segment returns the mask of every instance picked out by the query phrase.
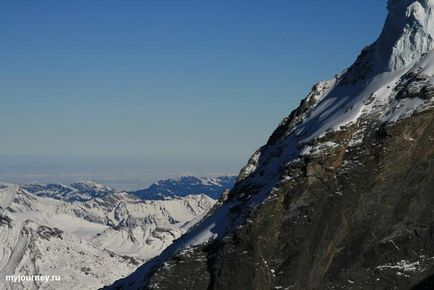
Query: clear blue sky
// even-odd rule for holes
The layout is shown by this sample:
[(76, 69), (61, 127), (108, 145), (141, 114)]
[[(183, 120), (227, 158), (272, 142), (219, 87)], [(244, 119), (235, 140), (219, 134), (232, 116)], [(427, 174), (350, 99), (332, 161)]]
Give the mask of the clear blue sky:
[[(282, 118), (289, 114), (317, 81), (330, 78), (351, 64), (361, 49), (378, 37), (386, 15), (386, 1), (381, 0), (246, 1), (212, 0), (170, 1), (57, 0), (31, 1), (0, 0), (0, 162), (0, 179), (7, 181), (25, 180), (24, 175), (37, 176), (44, 182), (53, 171), (66, 180), (93, 177), (105, 182), (111, 178), (99, 178), (96, 171), (104, 168), (106, 176), (119, 175), (119, 171), (137, 175), (135, 182), (116, 180), (129, 186), (152, 180), (139, 177), (161, 171), (160, 177), (183, 172), (204, 175), (223, 173), (236, 173), (256, 148), (263, 144)], [(108, 170), (105, 161), (118, 170)], [(100, 167), (90, 165), (95, 158)]]

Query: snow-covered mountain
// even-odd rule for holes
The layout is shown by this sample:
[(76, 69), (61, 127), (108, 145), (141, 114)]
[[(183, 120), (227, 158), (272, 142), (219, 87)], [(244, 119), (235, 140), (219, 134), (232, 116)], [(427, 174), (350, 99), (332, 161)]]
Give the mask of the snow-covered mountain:
[[(87, 183), (72, 185), (66, 189), (72, 188), (74, 192), (95, 191), (95, 187), (101, 195), (97, 197), (79, 199), (56, 195), (54, 196), (36, 191), (40, 196), (31, 193), (23, 187), (10, 184), (0, 184), (0, 289), (96, 289), (134, 271), (136, 267), (145, 261), (157, 255), (204, 216), (214, 204), (214, 200), (205, 195), (192, 195), (156, 201), (145, 201), (126, 193), (118, 193), (102, 186)], [(61, 282), (34, 282), (14, 283), (5, 281), (7, 275), (60, 275)], [(45, 186), (50, 193), (65, 187), (53, 185)]]
[(71, 201), (86, 201), (91, 199), (95, 197), (102, 197), (106, 195), (115, 193), (116, 190), (107, 186), (90, 181), (85, 181), (83, 182), (76, 182), (69, 185), (57, 184), (34, 184), (22, 185), (22, 188), (38, 196), (43, 197), (48, 197), (60, 200)]
[(256, 151), (238, 176), (237, 183), (221, 206), (155, 258), (142, 266), (136, 272), (112, 285), (109, 289), (235, 289), (413, 289), (434, 289), (434, 272), (433, 213), (434, 162), (434, 0), (388, 0), (389, 13), (382, 32), (377, 41), (365, 48), (352, 66), (331, 80), (318, 83), (296, 109), (278, 126), (265, 145)]
[(130, 193), (147, 200), (160, 200), (168, 197), (185, 196), (192, 194), (204, 194), (214, 199), (219, 199), (222, 193), (226, 190), (231, 189), (234, 185), (236, 180), (236, 176), (224, 176), (213, 178), (200, 178), (192, 176), (184, 176), (182, 177), (164, 180), (161, 180), (149, 186), (148, 188), (132, 192)]

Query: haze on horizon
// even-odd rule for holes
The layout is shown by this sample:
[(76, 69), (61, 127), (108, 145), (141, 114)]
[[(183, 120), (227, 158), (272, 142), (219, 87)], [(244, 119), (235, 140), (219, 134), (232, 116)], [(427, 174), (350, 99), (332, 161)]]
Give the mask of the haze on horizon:
[(237, 173), (254, 151), (265, 142), (278, 123), (299, 103), (315, 82), (332, 77), (334, 73), (350, 65), (362, 46), (373, 41), (379, 34), (386, 14), (385, 3), (376, 0), (348, 1), (343, 0), (298, 2), (280, 0), (274, 1), (141, 1), (0, 1), (0, 36), (2, 40), (0, 64), (0, 180), (7, 182), (70, 182), (89, 179), (123, 189), (138, 188), (159, 179), (181, 175), (213, 176)]

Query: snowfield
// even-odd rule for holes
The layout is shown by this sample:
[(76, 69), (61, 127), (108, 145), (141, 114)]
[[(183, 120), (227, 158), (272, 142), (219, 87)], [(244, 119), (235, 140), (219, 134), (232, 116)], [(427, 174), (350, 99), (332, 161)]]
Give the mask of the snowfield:
[[(154, 201), (144, 201), (125, 193), (107, 193), (103, 196), (83, 201), (68, 201), (34, 195), (17, 185), (0, 184), (0, 289), (97, 289), (133, 272), (139, 265), (157, 255), (203, 217), (216, 201), (204, 195), (190, 195), (185, 197)], [(41, 282), (41, 281), (14, 283), (5, 281), (7, 275), (40, 275), (59, 275), (62, 281)]]

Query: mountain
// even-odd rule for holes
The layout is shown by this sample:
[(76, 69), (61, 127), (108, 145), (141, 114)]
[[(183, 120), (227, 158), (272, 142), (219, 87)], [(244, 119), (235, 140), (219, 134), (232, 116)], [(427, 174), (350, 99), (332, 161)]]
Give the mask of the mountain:
[(152, 184), (148, 188), (132, 192), (130, 193), (146, 200), (160, 200), (168, 197), (185, 196), (192, 194), (204, 194), (214, 199), (219, 199), (221, 195), (225, 190), (230, 189), (235, 185), (236, 176), (223, 176), (215, 178), (200, 178), (192, 176), (184, 176), (178, 178), (162, 180)]
[(293, 289), (434, 289), (434, 61), (434, 0), (388, 0), (388, 17), (377, 41), (365, 48), (352, 66), (331, 80), (318, 83), (301, 103), (274, 131), (266, 144), (257, 150), (240, 173), (236, 184), (222, 204), (159, 255), (143, 265), (132, 274), (105, 289), (211, 289), (215, 290), (248, 289), (256, 290)]
[[(161, 180), (152, 184), (147, 188), (131, 192), (129, 193), (144, 200), (162, 200), (166, 198), (183, 197), (194, 194), (204, 194), (213, 199), (219, 199), (223, 191), (233, 188), (237, 176), (222, 176), (214, 178), (210, 178), (189, 176), (183, 176), (183, 177)], [(107, 186), (91, 181), (85, 181), (81, 182), (76, 182), (69, 185), (57, 184), (41, 184), (37, 183), (24, 185), (20, 187), (38, 196), (51, 198), (68, 201), (87, 201), (97, 197), (102, 197), (117, 192), (116, 190)]]
[(83, 182), (79, 182), (73, 183), (69, 185), (55, 184), (33, 184), (23, 185), (22, 188), (38, 196), (43, 197), (48, 197), (60, 200), (71, 201), (86, 201), (91, 199), (95, 197), (102, 197), (106, 195), (115, 193), (116, 190), (107, 186), (103, 185), (90, 181), (85, 181)]
[[(192, 195), (156, 201), (144, 201), (126, 193), (108, 193), (83, 201), (76, 200), (70, 201), (32, 194), (21, 186), (9, 184), (0, 184), (0, 289), (15, 290), (26, 289), (97, 289), (132, 272), (142, 263), (157, 255), (203, 217), (216, 202), (206, 195)], [(34, 282), (14, 283), (6, 281), (7, 275), (60, 275), (61, 282)], [(87, 190), (94, 190), (94, 184), (85, 183)], [(78, 185), (74, 185), (70, 187), (78, 190)], [(46, 186), (51, 189), (62, 186)], [(97, 190), (107, 190), (99, 186)]]

